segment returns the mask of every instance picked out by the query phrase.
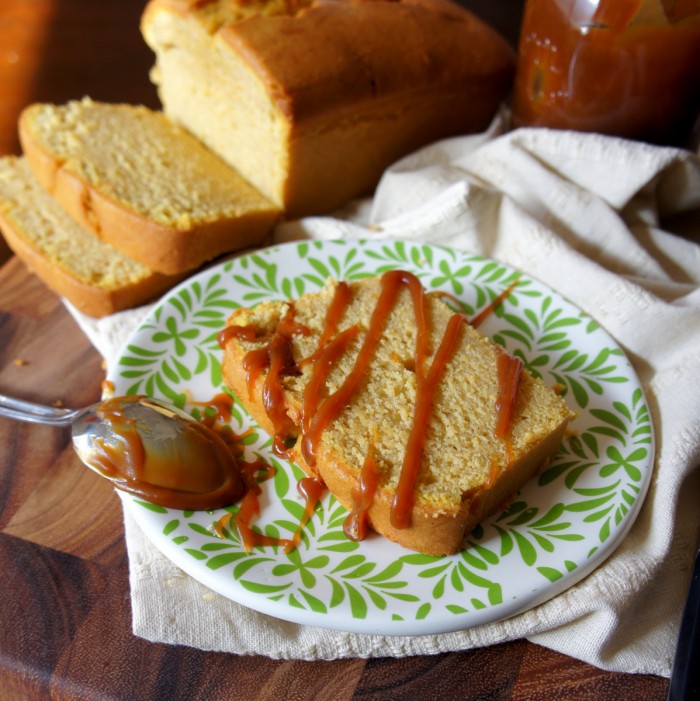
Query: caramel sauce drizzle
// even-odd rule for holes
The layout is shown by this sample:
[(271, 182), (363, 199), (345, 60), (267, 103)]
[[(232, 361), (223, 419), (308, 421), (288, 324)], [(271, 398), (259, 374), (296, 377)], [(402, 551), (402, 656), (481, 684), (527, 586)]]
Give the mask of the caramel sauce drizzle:
[[(300, 370), (293, 357), (292, 348), (292, 339), (295, 334), (310, 335), (310, 329), (294, 322), (294, 305), (289, 303), (286, 313), (275, 329), (267, 344), (248, 352), (243, 361), (249, 395), (252, 396), (254, 386), (257, 379), (266, 367), (268, 371), (263, 384), (262, 399), (266, 412), (272, 423), (274, 431), (273, 442), (273, 450), (279, 457), (287, 457), (286, 436), (290, 428), (290, 421), (287, 415), (281, 378), (300, 374)], [(250, 326), (229, 326), (218, 334), (219, 343), (223, 346), (231, 337), (241, 337), (251, 341), (256, 335), (250, 332)], [(231, 329), (240, 329), (240, 331), (228, 331)]]
[(474, 328), (478, 328), (482, 324), (484, 320), (494, 312), (496, 308), (500, 306), (510, 295), (519, 283), (519, 280), (515, 280), (487, 306), (476, 316), (472, 319), (470, 323)]
[(310, 438), (312, 417), (317, 413), (321, 399), (320, 394), (330, 370), (344, 353), (359, 331), (358, 326), (353, 326), (336, 335), (338, 323), (350, 301), (351, 289), (347, 282), (342, 281), (337, 284), (332, 298), (324, 319), (324, 324), (316, 352), (299, 362), (300, 365), (312, 363), (312, 376), (303, 391), (301, 417), (301, 450), (306, 463), (311, 467), (315, 465), (316, 459), (315, 442)]
[(311, 332), (306, 328), (294, 324), (294, 306), (290, 304), (285, 315), (273, 334), (268, 345), (268, 372), (263, 387), (262, 398), (267, 413), (273, 422), (275, 429), (275, 448), (285, 453), (283, 434), (287, 424), (287, 417), (281, 381), (284, 376), (296, 375), (300, 373), (292, 355), (292, 336), (297, 333), (307, 335)]
[(358, 482), (353, 489), (352, 494), (353, 506), (343, 523), (343, 530), (347, 538), (354, 541), (360, 541), (366, 538), (369, 530), (368, 519), (368, 513), (373, 503), (379, 480), (379, 471), (376, 459), (374, 446), (375, 437), (373, 434)]
[(326, 489), (318, 478), (308, 477), (302, 478), (297, 485), (297, 489), (305, 501), (304, 511), (296, 530), (291, 539), (269, 536), (253, 529), (253, 521), (260, 515), (260, 504), (259, 497), (262, 492), (260, 484), (274, 475), (274, 468), (259, 459), (249, 463), (242, 463), (242, 472), (247, 489), (236, 514), (226, 513), (214, 523), (214, 532), (221, 538), (226, 538), (226, 529), (234, 526), (245, 551), (249, 554), (255, 547), (266, 546), (282, 547), (286, 554), (297, 548), (301, 541), (304, 529)]
[(215, 431), (226, 444), (233, 455), (239, 459), (244, 453), (241, 440), (255, 432), (252, 427), (239, 434), (233, 431), (229, 423), (231, 419), (234, 400), (229, 394), (222, 392), (206, 401), (196, 401), (189, 398), (188, 403), (194, 406), (204, 407), (206, 409), (214, 409), (214, 413), (204, 412), (199, 417), (199, 422)]
[(265, 346), (249, 351), (244, 358), (243, 365), (246, 375), (246, 380), (249, 398), (252, 398), (254, 386), (258, 378), (263, 371), (270, 363), (270, 350), (269, 346)]
[(233, 338), (238, 338), (249, 341), (254, 341), (257, 335), (257, 328), (253, 325), (231, 325), (220, 330), (217, 334), (217, 344), (223, 349), (228, 341)]
[(233, 404), (233, 398), (228, 394), (224, 392), (220, 392), (207, 401), (201, 401), (189, 400), (189, 403), (195, 406), (206, 408), (212, 408), (215, 410), (213, 414), (204, 414), (200, 420), (201, 422), (210, 427), (215, 426), (217, 421), (226, 422), (230, 421)]
[(322, 433), (326, 426), (336, 418), (351, 400), (371, 361), (380, 338), (385, 321), (396, 302), (400, 290), (403, 285), (408, 287), (413, 298), (418, 327), (415, 356), (416, 372), (420, 374), (426, 357), (428, 331), (426, 317), (425, 293), (421, 284), (417, 277), (405, 271), (396, 270), (385, 273), (382, 277), (380, 294), (372, 314), (367, 332), (352, 369), (338, 389), (327, 397), (317, 408), (312, 417), (304, 437), (309, 455), (313, 458)]
[(392, 526), (399, 529), (408, 528), (411, 524), (411, 515), (415, 498), (415, 486), (418, 476), (436, 392), (448, 364), (458, 345), (463, 327), (468, 321), (464, 315), (454, 314), (449, 320), (442, 341), (429, 368), (424, 376), (419, 375), (417, 393), (412, 427), (409, 435), (399, 480), (392, 504), (390, 519)]
[(300, 479), (296, 488), (305, 501), (304, 511), (299, 524), (291, 540), (285, 546), (285, 553), (290, 552), (298, 546), (301, 541), (305, 526), (313, 515), (314, 511), (325, 491), (325, 486), (321, 480), (315, 477), (305, 477)]
[(330, 371), (337, 361), (346, 351), (348, 346), (357, 335), (359, 331), (357, 325), (346, 329), (323, 347), (314, 364), (312, 375), (304, 390), (302, 400), (302, 419), (301, 448), (304, 459), (309, 466), (313, 467), (316, 463), (316, 448), (320, 432), (319, 427), (313, 424), (313, 419), (317, 414), (321, 403), (320, 392), (325, 386), (325, 381)]
[(225, 537), (225, 530), (232, 521), (246, 553), (252, 552), (253, 548), (261, 546), (281, 546), (286, 547), (292, 544), (291, 540), (269, 536), (253, 529), (252, 522), (260, 513), (260, 502), (259, 497), (262, 492), (260, 483), (274, 476), (274, 467), (259, 459), (253, 462), (241, 463), (242, 473), (246, 488), (246, 493), (235, 516), (229, 512), (221, 517), (214, 525), (215, 532), (221, 537)]
[[(519, 280), (515, 280), (487, 306), (476, 316), (470, 322), (471, 326), (478, 328), (490, 314), (494, 312), (512, 292), (519, 283)], [(465, 305), (454, 295), (448, 292), (439, 290), (430, 291), (429, 295), (445, 299), (449, 303), (455, 308), (459, 309), (463, 309)]]
[(505, 441), (508, 463), (512, 462), (513, 452), (510, 431), (520, 378), (522, 373), (523, 363), (521, 359), (510, 355), (497, 346), (497, 366), (499, 386), (499, 392), (496, 402), (497, 421), (494, 433), (496, 437)]
[[(350, 299), (350, 286), (343, 282), (337, 285), (326, 315), (318, 347), (313, 354), (297, 362), (292, 358), (292, 336), (297, 333), (310, 333), (306, 327), (294, 324), (294, 309), (291, 305), (266, 346), (249, 352), (244, 359), (247, 386), (250, 393), (258, 376), (268, 366), (268, 371), (263, 388), (263, 402), (275, 429), (275, 450), (281, 455), (287, 424), (281, 380), (285, 376), (298, 373), (301, 365), (313, 363), (312, 377), (305, 388), (302, 400), (301, 443), (302, 454), (309, 467), (315, 466), (318, 443), (325, 428), (338, 416), (351, 400), (371, 362), (385, 323), (403, 287), (408, 289), (412, 298), (417, 328), (414, 361), (417, 383), (416, 406), (397, 488), (392, 504), (391, 523), (396, 528), (409, 528), (415, 497), (415, 490), (437, 388), (459, 343), (464, 324), (479, 326), (512, 292), (519, 281), (514, 282), (469, 322), (465, 314), (455, 313), (450, 319), (439, 347), (429, 367), (427, 362), (430, 331), (426, 302), (427, 294), (416, 275), (396, 269), (382, 275), (380, 294), (372, 314), (367, 332), (351, 370), (337, 390), (324, 398), (320, 396), (328, 374), (360, 332), (355, 325), (337, 334), (337, 324)], [(367, 534), (367, 518), (379, 481), (379, 471), (372, 440), (353, 497), (353, 507), (344, 524), (344, 530), (349, 538), (360, 540)], [(498, 350), (498, 372), (499, 390), (496, 405), (497, 419), (494, 435), (507, 441), (508, 461), (513, 457), (508, 435), (523, 362)], [(269, 537), (250, 531), (249, 520), (259, 514), (256, 488), (250, 487), (236, 519), (241, 539), (249, 547), (268, 543)], [(293, 539), (272, 539), (271, 543), (284, 546), (287, 552), (297, 546), (304, 526), (313, 513), (324, 485), (317, 479), (308, 477), (297, 486), (306, 500), (304, 517)], [(248, 327), (229, 327), (218, 334), (222, 348), (231, 336), (255, 339), (255, 330)], [(498, 464), (492, 461), (488, 485), (493, 484), (498, 474)]]
[(498, 461), (495, 455), (492, 455), (491, 461), (490, 470), (488, 481), (486, 485), (486, 489), (490, 489), (496, 482), (497, 478), (501, 471)]
[(350, 301), (351, 295), (351, 289), (349, 285), (346, 281), (341, 281), (336, 285), (332, 299), (324, 319), (324, 325), (318, 346), (320, 351), (336, 334), (337, 332), (338, 323), (342, 316)]
[(456, 310), (460, 310), (464, 311), (466, 305), (455, 295), (449, 292), (442, 290), (435, 290), (428, 292), (429, 296), (439, 298), (445, 301), (447, 305)]
[[(245, 552), (250, 553), (254, 547), (263, 546), (281, 546), (286, 547), (291, 544), (291, 540), (269, 536), (253, 529), (251, 523), (260, 513), (260, 504), (259, 497), (262, 492), (260, 482), (272, 477), (275, 469), (259, 460), (252, 463), (247, 463), (244, 467), (243, 474), (247, 487), (247, 491), (241, 503), (239, 510), (235, 516), (234, 523)], [(258, 481), (257, 476), (261, 471), (264, 479)]]

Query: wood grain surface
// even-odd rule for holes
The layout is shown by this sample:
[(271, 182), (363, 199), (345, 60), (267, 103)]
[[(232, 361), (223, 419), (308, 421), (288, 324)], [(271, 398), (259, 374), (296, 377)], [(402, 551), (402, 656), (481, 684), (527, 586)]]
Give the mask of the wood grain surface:
[[(525, 641), (431, 657), (323, 662), (277, 661), (262, 657), (242, 657), (150, 643), (132, 635), (127, 562), (120, 505), (110, 485), (82, 466), (73, 451), (67, 430), (21, 424), (0, 418), (0, 701), (33, 699), (138, 700), (285, 699), (377, 699), (479, 699), (533, 701), (556, 699), (615, 699), (652, 701), (666, 698), (667, 680), (658, 677), (609, 673)], [(152, 59), (137, 31), (142, 2), (130, 0), (0, 0), (0, 153), (17, 153), (16, 119), (23, 106), (37, 100), (63, 101), (83, 96), (157, 105), (157, 98), (147, 76)], [(103, 362), (57, 298), (0, 245), (0, 392), (40, 402), (79, 406), (98, 400)], [(471, 3), (510, 37), (516, 37), (521, 5), (516, 0)]]

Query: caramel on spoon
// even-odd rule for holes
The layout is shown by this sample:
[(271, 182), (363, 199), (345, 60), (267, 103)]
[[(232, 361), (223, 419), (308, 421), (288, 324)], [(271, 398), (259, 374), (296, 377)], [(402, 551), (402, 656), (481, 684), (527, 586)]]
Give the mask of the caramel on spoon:
[(233, 504), (243, 496), (245, 487), (237, 461), (226, 442), (216, 432), (165, 401), (138, 395), (111, 398), (82, 409), (72, 410), (45, 406), (0, 395), (0, 416), (47, 425), (71, 426), (74, 447), (82, 462), (99, 474), (111, 480), (116, 488), (136, 495), (161, 506), (186, 510), (214, 509)]

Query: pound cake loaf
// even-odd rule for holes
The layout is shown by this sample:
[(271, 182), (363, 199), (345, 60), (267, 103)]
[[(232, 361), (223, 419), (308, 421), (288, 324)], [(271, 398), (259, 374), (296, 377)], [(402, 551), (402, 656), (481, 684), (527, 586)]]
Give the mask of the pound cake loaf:
[(130, 257), (161, 273), (176, 274), (196, 268), (219, 255), (263, 242), (279, 215), (279, 211), (238, 174), (191, 135), (158, 112), (136, 105), (99, 103), (87, 98), (62, 105), (34, 104), (25, 109), (20, 117), (19, 132), (23, 151), (36, 177), (70, 215), (83, 226)]
[(142, 15), (141, 32), (157, 57), (152, 75), (166, 114), (198, 137), (291, 217), (325, 212), (373, 189), (386, 167), (406, 154), (436, 139), (483, 130), (509, 91), (515, 64), (513, 49), (499, 34), (451, 0), (255, 0), (243, 3), (232, 0), (151, 0)]
[(21, 157), (7, 156), (0, 159), (0, 229), (11, 249), (49, 288), (72, 303), (77, 309), (90, 316), (99, 317), (146, 303), (161, 294), (180, 280), (182, 276), (170, 276), (155, 272), (128, 257), (102, 241), (79, 225), (59, 206), (34, 177), (25, 159)]
[(395, 271), (357, 282), (329, 282), (323, 290), (289, 302), (268, 302), (234, 311), (218, 338), (223, 349), (223, 378), (249, 412), (274, 439), (275, 451), (295, 461), (310, 475), (317, 476), (350, 512), (345, 533), (360, 538), (363, 520), (380, 534), (410, 549), (433, 555), (452, 554), (460, 549), (465, 537), (479, 521), (503, 506), (525, 482), (557, 452), (572, 415), (562, 398), (522, 367), (522, 362), (491, 342), (437, 296), (426, 293), (416, 277), (404, 271)]

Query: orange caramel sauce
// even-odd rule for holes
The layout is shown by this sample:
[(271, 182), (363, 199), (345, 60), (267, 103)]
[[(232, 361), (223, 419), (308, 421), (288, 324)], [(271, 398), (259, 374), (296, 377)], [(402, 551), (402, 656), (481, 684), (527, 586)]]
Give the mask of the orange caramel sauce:
[(519, 283), (519, 279), (512, 283), (476, 316), (472, 319), (470, 323), (474, 328), (478, 328), (485, 320), (489, 316), (507, 299)]
[(285, 552), (289, 552), (298, 546), (301, 541), (304, 528), (312, 516), (317, 506), (325, 491), (325, 486), (321, 480), (315, 477), (309, 477), (307, 476), (299, 480), (297, 487), (299, 494), (304, 498), (305, 502), (304, 511), (299, 524), (290, 542), (285, 545)]
[(602, 2), (577, 3), (554, 0), (528, 0), (522, 21), (518, 65), (514, 86), (513, 119), (515, 126), (535, 126), (603, 133), (662, 144), (684, 145), (697, 118), (700, 101), (700, 0), (668, 0), (649, 2), (638, 0), (609, 0)]
[(319, 404), (310, 421), (304, 439), (308, 441), (307, 452), (313, 458), (321, 435), (326, 426), (333, 421), (350, 401), (368, 368), (380, 339), (385, 321), (395, 304), (402, 286), (407, 286), (413, 298), (418, 328), (415, 355), (416, 372), (421, 374), (426, 354), (428, 329), (426, 320), (425, 293), (419, 280), (413, 274), (398, 270), (384, 273), (379, 297), (372, 314), (367, 332), (352, 369), (338, 389)]
[(359, 328), (355, 326), (346, 329), (323, 347), (319, 356), (314, 365), (311, 379), (304, 388), (302, 407), (302, 433), (301, 446), (303, 457), (310, 467), (316, 464), (316, 448), (321, 432), (326, 425), (313, 420), (318, 414), (319, 408), (322, 404), (320, 394), (328, 374), (337, 360), (346, 352), (348, 346), (357, 335)]
[(461, 335), (462, 326), (467, 323), (466, 317), (460, 314), (455, 314), (450, 318), (443, 339), (427, 372), (418, 372), (418, 385), (415, 410), (412, 427), (410, 432), (397, 488), (392, 504), (390, 520), (393, 527), (401, 529), (411, 526), (411, 515), (414, 503), (415, 487), (419, 472), (436, 391), (441, 381), (447, 366), (458, 345)]
[[(253, 529), (253, 523), (260, 513), (260, 504), (259, 497), (262, 492), (260, 484), (274, 475), (274, 468), (260, 460), (243, 464), (243, 474), (248, 489), (236, 514), (226, 513), (214, 523), (214, 531), (221, 538), (226, 537), (225, 529), (230, 527), (232, 523), (246, 552), (251, 553), (254, 547), (267, 546), (282, 547), (286, 554), (297, 548), (301, 541), (304, 528), (313, 514), (325, 490), (323, 483), (318, 479), (310, 477), (302, 478), (296, 487), (305, 501), (304, 511), (299, 524), (291, 539), (269, 536)], [(260, 473), (262, 478), (257, 478)]]
[[(321, 396), (327, 376), (360, 332), (355, 325), (338, 332), (338, 322), (350, 301), (351, 291), (347, 283), (338, 283), (327, 311), (318, 347), (309, 357), (295, 361), (292, 354), (292, 336), (297, 333), (309, 333), (308, 329), (294, 323), (292, 305), (266, 344), (249, 352), (244, 359), (247, 386), (250, 392), (260, 374), (267, 368), (263, 396), (266, 410), (275, 427), (275, 445), (278, 450), (287, 438), (285, 403), (281, 381), (286, 375), (297, 373), (304, 364), (313, 363), (312, 375), (303, 392), (299, 440), (303, 457), (309, 468), (315, 465), (318, 444), (325, 428), (334, 421), (351, 400), (371, 362), (385, 325), (402, 289), (407, 289), (412, 297), (417, 329), (413, 361), (418, 387), (412, 427), (408, 438), (399, 482), (392, 505), (391, 522), (395, 528), (410, 528), (417, 481), (436, 392), (452, 356), (458, 347), (464, 324), (480, 325), (512, 292), (519, 281), (514, 282), (470, 322), (464, 314), (455, 313), (450, 319), (439, 347), (432, 360), (428, 364), (428, 343), (431, 331), (427, 310), (427, 294), (416, 276), (406, 271), (396, 270), (382, 274), (380, 293), (353, 366), (338, 389), (325, 397)], [(353, 495), (353, 505), (343, 528), (350, 539), (363, 539), (367, 532), (367, 514), (380, 481), (380, 474), (374, 450), (371, 443)], [(506, 441), (523, 362), (499, 351), (499, 391), (495, 434)], [(314, 491), (307, 499), (304, 522), (310, 517), (321, 493)], [(298, 545), (302, 525), (292, 541), (277, 542), (287, 549)], [(497, 466), (492, 465), (490, 480), (496, 480)], [(223, 348), (226, 339), (235, 336), (220, 333)], [(323, 488), (316, 478), (304, 478), (314, 480), (314, 485)]]
[(228, 341), (233, 338), (239, 338), (250, 341), (256, 340), (257, 330), (254, 325), (232, 325), (224, 328), (217, 333), (217, 343), (222, 349)]
[(231, 418), (231, 413), (234, 401), (232, 397), (224, 392), (220, 392), (207, 401), (199, 401), (191, 400), (189, 403), (195, 406), (214, 409), (215, 413), (210, 416), (206, 415), (199, 419), (206, 425), (212, 426), (217, 421), (228, 422)]
[(368, 519), (368, 513), (373, 503), (379, 480), (379, 473), (374, 448), (374, 440), (371, 440), (369, 448), (358, 482), (354, 488), (352, 494), (353, 505), (343, 524), (343, 530), (347, 538), (354, 541), (360, 541), (366, 538), (369, 530)]
[(519, 358), (511, 356), (499, 349), (497, 361), (499, 392), (496, 404), (497, 421), (494, 433), (496, 437), (505, 440), (508, 462), (512, 462), (512, 444), (510, 438), (510, 428), (517, 395), (518, 387), (523, 367), (523, 363)]
[(168, 455), (145, 447), (135, 421), (124, 410), (123, 405), (141, 401), (144, 397), (143, 396), (113, 397), (102, 402), (96, 412), (99, 419), (108, 425), (117, 442), (112, 445), (97, 437), (93, 442), (90, 465), (100, 473), (114, 481), (115, 487), (151, 502), (169, 508), (192, 510), (218, 508), (235, 502), (243, 496), (244, 488), (237, 460), (229, 444), (212, 428), (195, 421), (185, 424), (183, 432), (187, 439), (191, 458), (206, 460), (206, 469), (201, 469), (193, 483), (191, 470), (184, 477), (173, 469)]
[[(254, 547), (263, 546), (281, 546), (286, 547), (291, 544), (291, 541), (266, 535), (252, 529), (252, 521), (260, 514), (260, 504), (259, 497), (262, 492), (259, 482), (271, 478), (274, 474), (274, 467), (265, 464), (261, 459), (251, 463), (245, 463), (243, 467), (243, 474), (247, 489), (238, 511), (233, 520), (236, 529), (242, 544), (247, 553), (251, 552)], [(220, 519), (220, 523), (224, 523), (232, 518), (230, 514)], [(262, 480), (258, 480), (258, 472), (263, 474)]]

